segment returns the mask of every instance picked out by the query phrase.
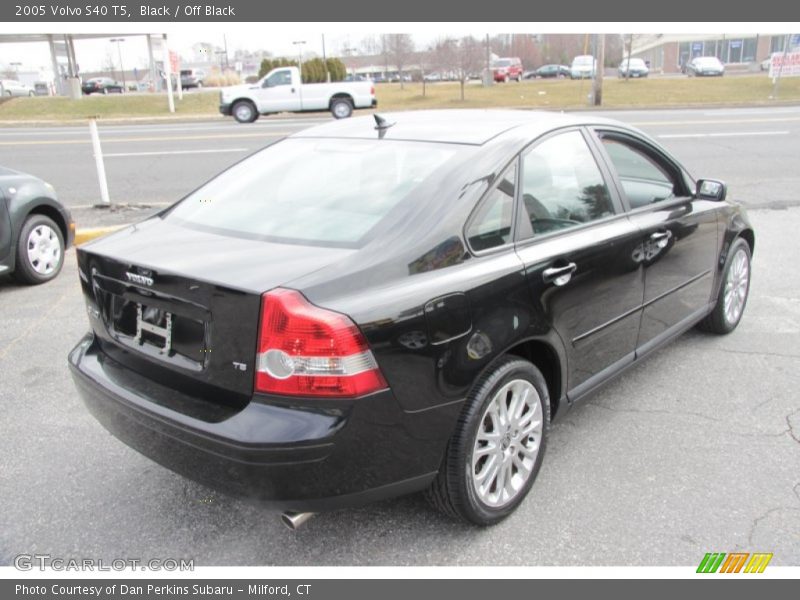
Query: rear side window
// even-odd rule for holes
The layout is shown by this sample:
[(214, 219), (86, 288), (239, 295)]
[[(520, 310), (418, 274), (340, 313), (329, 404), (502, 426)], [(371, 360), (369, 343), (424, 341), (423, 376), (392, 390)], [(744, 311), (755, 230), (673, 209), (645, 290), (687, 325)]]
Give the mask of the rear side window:
[(480, 251), (500, 246), (511, 242), (516, 175), (516, 164), (513, 164), (503, 175), (497, 184), (482, 201), (467, 227), (467, 237), (473, 250)]
[(545, 140), (523, 156), (521, 187), (523, 204), (534, 235), (548, 233), (576, 226), (613, 215), (614, 211), (610, 195), (601, 173), (582, 135), (575, 130)]
[(616, 138), (602, 137), (602, 143), (617, 173), (624, 192), (632, 209), (638, 208), (674, 197), (677, 189), (676, 183), (670, 175), (667, 166), (663, 165), (647, 154), (634, 146)]
[(288, 139), (271, 146), (237, 164), (190, 195), (174, 207), (164, 218), (220, 233), (291, 243), (359, 247), (363, 238), (439, 168), (459, 151), (457, 145), (374, 140), (336, 139)]

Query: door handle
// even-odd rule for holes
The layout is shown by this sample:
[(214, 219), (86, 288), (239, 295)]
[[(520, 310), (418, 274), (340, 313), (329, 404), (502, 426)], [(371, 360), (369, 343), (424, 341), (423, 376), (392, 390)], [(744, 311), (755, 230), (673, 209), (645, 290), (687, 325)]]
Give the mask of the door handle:
[(555, 286), (563, 286), (571, 280), (572, 275), (576, 270), (578, 266), (574, 263), (570, 263), (562, 267), (552, 267), (544, 270), (542, 274), (544, 282), (548, 283), (552, 282)]
[(291, 88), (291, 93), (295, 93), (295, 88)]
[(662, 232), (655, 232), (650, 235), (650, 240), (655, 243), (656, 243), (658, 247), (662, 249), (666, 247), (672, 235), (671, 231), (667, 230)]

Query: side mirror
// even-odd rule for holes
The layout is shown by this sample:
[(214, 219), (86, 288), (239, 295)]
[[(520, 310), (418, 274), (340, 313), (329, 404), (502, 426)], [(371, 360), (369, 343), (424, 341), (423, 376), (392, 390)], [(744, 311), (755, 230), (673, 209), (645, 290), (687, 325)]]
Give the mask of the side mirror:
[(718, 201), (723, 201), (726, 199), (727, 191), (727, 187), (725, 183), (721, 181), (709, 179), (701, 179), (697, 181), (696, 194), (696, 198)]

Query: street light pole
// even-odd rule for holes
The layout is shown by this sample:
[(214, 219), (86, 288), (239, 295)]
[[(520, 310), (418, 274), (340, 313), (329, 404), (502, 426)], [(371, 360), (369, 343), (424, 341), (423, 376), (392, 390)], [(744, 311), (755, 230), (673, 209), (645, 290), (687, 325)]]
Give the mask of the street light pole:
[(125, 38), (112, 38), (110, 41), (117, 44), (119, 60), (120, 64), (120, 70), (122, 75), (123, 85), (123, 91), (126, 91), (127, 89), (125, 74), (124, 68), (122, 60), (121, 48), (120, 43), (125, 42)]

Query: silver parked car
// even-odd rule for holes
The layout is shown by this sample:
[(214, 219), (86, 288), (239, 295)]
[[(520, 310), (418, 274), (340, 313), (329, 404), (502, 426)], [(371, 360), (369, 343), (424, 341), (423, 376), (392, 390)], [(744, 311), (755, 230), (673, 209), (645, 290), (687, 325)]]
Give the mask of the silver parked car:
[(725, 68), (724, 66), (718, 58), (711, 56), (695, 57), (686, 67), (686, 72), (688, 76), (723, 76)]
[(620, 64), (618, 68), (618, 77), (622, 78), (628, 76), (632, 78), (636, 78), (647, 77), (649, 73), (649, 69), (645, 61), (640, 58), (625, 58)]
[(0, 81), (0, 91), (3, 96), (10, 97), (15, 96), (20, 97), (31, 96), (35, 96), (36, 94), (35, 90), (29, 86), (16, 80), (4, 79)]

